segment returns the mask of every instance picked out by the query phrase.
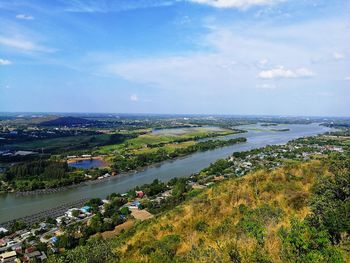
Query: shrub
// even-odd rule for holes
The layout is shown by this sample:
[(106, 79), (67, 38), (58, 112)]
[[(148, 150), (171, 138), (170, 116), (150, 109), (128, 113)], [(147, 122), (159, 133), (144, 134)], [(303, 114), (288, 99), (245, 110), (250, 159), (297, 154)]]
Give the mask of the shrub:
[(196, 231), (203, 232), (205, 232), (208, 226), (209, 225), (205, 222), (201, 220), (202, 221), (198, 221), (195, 225), (194, 227)]
[(302, 192), (298, 191), (290, 195), (288, 202), (289, 205), (294, 209), (299, 210), (306, 206), (307, 204), (307, 200), (309, 196), (307, 193)]

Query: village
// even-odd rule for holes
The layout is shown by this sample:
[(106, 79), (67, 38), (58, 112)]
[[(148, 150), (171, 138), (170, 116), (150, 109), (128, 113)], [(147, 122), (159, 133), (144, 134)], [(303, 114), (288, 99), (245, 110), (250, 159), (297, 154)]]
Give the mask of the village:
[(244, 152), (237, 152), (227, 159), (219, 160), (200, 172), (187, 178), (175, 178), (167, 183), (163, 183), (156, 179), (151, 183), (133, 189), (126, 193), (121, 194), (115, 193), (109, 195), (103, 200), (97, 198), (86, 201), (81, 207), (71, 207), (55, 218), (47, 218), (30, 225), (21, 220), (15, 221), (10, 225), (0, 227), (0, 262), (18, 262), (45, 261), (50, 254), (60, 253), (66, 250), (82, 244), (90, 237), (99, 233), (104, 237), (116, 235), (128, 229), (138, 220), (148, 220), (160, 212), (175, 206), (184, 200), (187, 194), (197, 192), (206, 187), (210, 187), (216, 183), (230, 177), (239, 177), (260, 168), (273, 169), (291, 160), (296, 161), (306, 161), (313, 158), (322, 158), (323, 154), (331, 152), (343, 152), (348, 149), (338, 145), (325, 144), (321, 139), (315, 142), (305, 139), (298, 139), (285, 145), (269, 146)]

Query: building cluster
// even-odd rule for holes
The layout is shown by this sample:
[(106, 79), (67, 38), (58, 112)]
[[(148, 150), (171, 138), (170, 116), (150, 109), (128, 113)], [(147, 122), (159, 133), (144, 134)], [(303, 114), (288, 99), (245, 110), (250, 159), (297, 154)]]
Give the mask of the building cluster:
[[(85, 224), (89, 224), (89, 220), (97, 213), (92, 211), (91, 206), (85, 205), (79, 208), (70, 208), (65, 211), (65, 213), (52, 220), (51, 222), (41, 222), (28, 228), (12, 232), (3, 227), (0, 227), (0, 234), (4, 237), (0, 239), (0, 263), (5, 262), (38, 262), (46, 260), (47, 256), (45, 252), (40, 250), (40, 244), (45, 244), (46, 247), (49, 254), (59, 253), (59, 249), (56, 244), (59, 240), (60, 236), (64, 235), (67, 228), (71, 225), (78, 223)], [(146, 197), (143, 191), (136, 191), (135, 194), (136, 197), (125, 204), (120, 209), (127, 207), (132, 214), (137, 210), (140, 210), (135, 216), (136, 219), (144, 220), (152, 217), (150, 213), (146, 211), (140, 211), (141, 204), (141, 198)], [(103, 215), (105, 212), (105, 205), (110, 203), (110, 200), (103, 199), (97, 211)], [(122, 221), (128, 219), (124, 216), (120, 215)]]

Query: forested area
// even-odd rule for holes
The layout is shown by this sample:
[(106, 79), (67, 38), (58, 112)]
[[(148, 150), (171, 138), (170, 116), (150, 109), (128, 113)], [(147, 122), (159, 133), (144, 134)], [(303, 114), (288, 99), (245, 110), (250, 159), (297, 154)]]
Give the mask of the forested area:
[(37, 161), (32, 161), (14, 165), (9, 168), (3, 175), (3, 180), (7, 183), (14, 189), (22, 191), (26, 191), (39, 189), (46, 188), (59, 187), (81, 182), (85, 178), (81, 173), (72, 171), (68, 166), (66, 162), (49, 160), (35, 160)]

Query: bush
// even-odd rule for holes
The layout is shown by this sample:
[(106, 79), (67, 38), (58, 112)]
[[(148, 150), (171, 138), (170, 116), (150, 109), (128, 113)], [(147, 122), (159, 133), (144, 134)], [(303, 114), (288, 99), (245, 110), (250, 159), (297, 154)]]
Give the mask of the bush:
[(296, 210), (300, 210), (301, 209), (307, 205), (308, 196), (310, 196), (306, 193), (302, 192), (296, 192), (291, 195), (290, 196), (288, 202), (291, 207)]
[(350, 160), (342, 161), (342, 160), (336, 162), (330, 169), (334, 171), (334, 176), (322, 177), (315, 185), (312, 192), (313, 194), (310, 204), (312, 212), (311, 216), (308, 219), (312, 225), (320, 229), (325, 229), (331, 237), (332, 244), (336, 244), (340, 242), (342, 233), (349, 235), (350, 233)]
[(334, 247), (331, 244), (328, 233), (325, 231), (320, 231), (312, 226), (310, 227), (305, 221), (301, 222), (295, 219), (293, 219), (291, 223), (292, 225), (290, 232), (284, 230), (280, 231), (280, 234), (282, 242), (281, 259), (285, 262), (340, 262), (344, 262), (338, 250)]
[(194, 227), (196, 231), (203, 232), (205, 232), (208, 226), (208, 224), (206, 222), (202, 221), (198, 221), (195, 225)]

